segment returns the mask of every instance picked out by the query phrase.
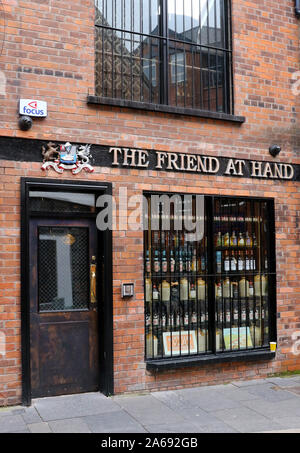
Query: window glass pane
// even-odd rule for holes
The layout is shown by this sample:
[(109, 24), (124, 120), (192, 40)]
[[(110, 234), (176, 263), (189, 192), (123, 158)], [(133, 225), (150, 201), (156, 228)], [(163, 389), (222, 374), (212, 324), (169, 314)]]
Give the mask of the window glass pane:
[(89, 298), (89, 238), (88, 229), (83, 228), (51, 227), (40, 227), (38, 233), (39, 237), (38, 248), (38, 269), (39, 311), (62, 311), (83, 310), (88, 308)]
[(58, 192), (32, 191), (29, 193), (30, 203), (30, 210), (34, 212), (38, 212), (42, 211), (47, 212), (95, 212), (95, 195), (91, 194), (78, 193), (72, 192)]
[(145, 304), (146, 354), (147, 358), (174, 357), (200, 354), (209, 351), (208, 320), (208, 264), (204, 196), (193, 196), (165, 195), (161, 197), (157, 196), (148, 196), (146, 223), (149, 227), (145, 233)]
[(269, 340), (268, 309), (268, 273), (262, 258), (268, 256), (268, 252), (263, 239), (264, 235), (262, 231), (268, 231), (267, 224), (268, 219), (266, 211), (262, 213), (265, 203), (248, 200), (228, 199), (217, 199), (215, 203), (214, 232), (215, 258), (215, 297), (216, 311), (215, 315), (216, 325), (216, 349), (219, 351), (238, 350), (258, 348), (268, 344)]
[(150, 34), (158, 34), (158, 22), (159, 0), (95, 0), (96, 12), (96, 24), (100, 26), (102, 25), (131, 32)]
[(121, 38), (113, 30), (100, 29), (96, 29), (96, 94), (99, 96), (144, 102), (159, 103), (159, 44), (157, 39), (153, 38), (147, 38), (143, 39), (140, 35), (128, 33), (122, 33)]
[[(147, 200), (147, 207), (145, 215), (145, 311), (146, 359), (160, 359), (183, 356), (242, 351), (248, 351), (269, 347), (270, 338), (270, 285), (273, 277), (270, 271), (270, 240), (268, 206), (267, 202), (248, 199), (218, 197), (213, 200), (213, 218), (206, 217), (210, 201), (202, 196), (162, 195), (148, 195)], [(210, 235), (209, 225), (214, 226)]]
[[(216, 112), (230, 113), (231, 103), (229, 68), (231, 64), (231, 52), (224, 49), (231, 40), (227, 39), (225, 0), (168, 0), (166, 9), (161, 9), (161, 21), (159, 13), (160, 0), (96, 0), (96, 96), (157, 104), (167, 101), (170, 106), (196, 108)], [(166, 66), (160, 57), (168, 55), (168, 61)], [(165, 52), (166, 43), (169, 51)], [(168, 71), (167, 78), (163, 71)]]

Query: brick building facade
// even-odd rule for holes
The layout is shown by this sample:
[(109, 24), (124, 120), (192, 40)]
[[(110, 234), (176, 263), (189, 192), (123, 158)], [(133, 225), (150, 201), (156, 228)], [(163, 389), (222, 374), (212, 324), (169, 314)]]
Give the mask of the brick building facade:
[[(96, 165), (94, 172), (74, 175), (67, 171), (62, 176), (53, 170), (42, 172), (42, 145), (53, 143), (92, 144), (92, 154), (106, 153), (105, 147), (118, 147), (258, 161), (268, 161), (298, 166), (300, 162), (300, 151), (298, 117), (300, 105), (294, 74), (299, 70), (299, 23), (295, 14), (294, 1), (232, 0), (232, 22), (234, 117), (223, 117), (219, 113), (196, 116), (164, 111), (157, 112), (124, 106), (116, 106), (87, 102), (88, 96), (95, 96), (95, 9), (93, 0), (49, 1), (33, 0), (29, 1), (3, 0), (4, 20), (0, 21), (0, 34), (3, 38), (3, 47), (0, 59), (0, 97), (1, 107), (0, 144), (0, 331), (5, 334), (6, 355), (0, 355), (0, 405), (12, 405), (29, 400), (31, 395), (24, 397), (24, 381), (28, 382), (28, 352), (22, 350), (28, 342), (21, 334), (21, 324), (26, 322), (26, 296), (21, 277), (21, 216), (25, 208), (21, 202), (21, 178), (93, 183), (109, 183), (118, 203), (120, 193), (126, 188), (129, 196), (147, 192), (173, 193), (273, 199), (275, 208), (277, 291), (277, 352), (275, 358), (262, 360), (233, 360), (217, 363), (199, 363), (195, 366), (176, 367), (159, 370), (148, 369), (145, 360), (144, 255), (144, 235), (142, 231), (115, 230), (112, 234), (112, 283), (113, 335), (111, 391), (121, 393), (171, 389), (227, 382), (231, 380), (261, 377), (274, 373), (300, 369), (300, 356), (291, 350), (296, 339), (295, 332), (300, 332), (300, 246), (299, 227), (300, 197), (299, 180), (284, 180), (265, 178), (239, 178), (220, 175), (164, 171)], [(21, 131), (18, 125), (18, 102), (20, 98), (45, 100), (48, 104), (48, 118), (33, 120), (33, 127), (28, 131)], [(120, 287), (122, 282), (133, 282), (135, 286), (134, 298), (122, 299)], [(271, 144), (279, 144), (283, 150), (275, 159), (268, 153)], [(244, 117), (245, 121), (235, 120)]]

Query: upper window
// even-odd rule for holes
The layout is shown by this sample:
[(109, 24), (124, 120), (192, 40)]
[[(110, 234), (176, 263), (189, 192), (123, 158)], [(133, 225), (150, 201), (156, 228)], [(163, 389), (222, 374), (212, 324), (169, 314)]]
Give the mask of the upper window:
[(229, 10), (229, 0), (95, 0), (96, 8), (96, 95), (102, 98), (151, 104), (158, 104), (184, 108), (232, 114), (230, 17)]

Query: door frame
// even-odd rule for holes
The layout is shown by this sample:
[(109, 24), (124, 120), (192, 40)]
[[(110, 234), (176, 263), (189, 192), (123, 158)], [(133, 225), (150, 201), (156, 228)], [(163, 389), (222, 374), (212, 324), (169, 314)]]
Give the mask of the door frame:
[[(29, 208), (29, 191), (33, 189), (38, 190), (45, 190), (54, 189), (57, 191), (76, 191), (94, 193), (96, 198), (101, 195), (112, 195), (112, 184), (92, 181), (75, 181), (40, 178), (21, 178), (21, 351), (22, 373), (22, 404), (26, 406), (31, 406), (31, 378), (30, 355), (30, 279), (29, 252), (30, 243), (29, 232), (30, 213)], [(100, 392), (107, 396), (114, 394), (113, 359), (113, 285), (112, 252), (112, 231), (108, 230), (101, 232), (97, 230), (98, 240), (98, 260), (103, 266), (103, 279), (98, 278), (99, 286), (102, 279), (104, 287), (100, 287), (98, 292), (102, 297), (102, 302), (98, 309), (99, 317), (99, 367), (100, 371), (99, 376), (99, 384)], [(103, 245), (103, 250), (100, 249), (101, 240)]]

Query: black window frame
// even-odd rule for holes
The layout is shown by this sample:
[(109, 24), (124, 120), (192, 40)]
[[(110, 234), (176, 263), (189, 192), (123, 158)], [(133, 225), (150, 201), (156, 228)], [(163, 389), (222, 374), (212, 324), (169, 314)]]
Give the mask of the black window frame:
[[(214, 207), (215, 200), (236, 200), (250, 202), (258, 202), (266, 204), (269, 233), (266, 246), (268, 251), (269, 270), (265, 273), (268, 275), (268, 316), (269, 342), (277, 342), (277, 282), (276, 259), (275, 216), (275, 202), (274, 198), (253, 197), (242, 196), (210, 195), (191, 193), (187, 194), (171, 192), (165, 192), (145, 191), (143, 194), (146, 199), (153, 195), (160, 196), (167, 195), (169, 196), (178, 195), (183, 198), (186, 195), (199, 196), (203, 196), (205, 201), (205, 210), (207, 238), (207, 260), (209, 260), (207, 278), (209, 282), (206, 297), (216, 300), (215, 289), (215, 283), (217, 275), (213, 270), (215, 263), (214, 226), (213, 228), (215, 214)], [(209, 315), (209, 330), (208, 335), (213, 346), (212, 350), (196, 354), (168, 357), (147, 357), (146, 320), (146, 280), (147, 276), (146, 267), (146, 242), (144, 237), (144, 302), (145, 310), (144, 314), (145, 342), (145, 354), (144, 358), (147, 370), (153, 372), (158, 372), (171, 369), (186, 368), (204, 365), (211, 363), (238, 362), (266, 361), (276, 358), (276, 353), (270, 350), (270, 346), (264, 345), (252, 349), (236, 350), (231, 350), (227, 352), (223, 350), (216, 351), (215, 337), (214, 333), (217, 325), (215, 320), (216, 312), (216, 305), (208, 307)]]
[[(234, 108), (233, 72), (232, 57), (232, 42), (231, 9), (231, 0), (223, 0), (224, 10), (223, 20), (224, 30), (224, 40), (225, 44), (222, 49), (220, 46), (213, 46), (208, 42), (206, 45), (193, 43), (193, 47), (198, 47), (201, 60), (202, 60), (203, 48), (207, 49), (208, 54), (215, 52), (215, 59), (219, 58), (218, 50), (224, 53), (224, 88), (222, 96), (223, 97), (224, 111), (218, 111), (218, 86), (210, 86), (209, 81), (206, 90), (208, 90), (208, 108), (204, 109), (203, 93), (199, 101), (201, 105), (195, 108), (194, 103), (195, 92), (193, 87), (192, 102), (192, 106), (185, 105), (186, 87), (186, 82), (184, 85), (184, 106), (177, 105), (177, 87), (176, 90), (176, 105), (172, 105), (169, 101), (169, 90), (172, 85), (171, 76), (169, 68), (169, 56), (170, 42), (175, 46), (191, 44), (184, 39), (180, 40), (178, 38), (169, 36), (168, 19), (167, 0), (158, 0), (160, 5), (160, 15), (158, 16), (159, 26), (159, 33), (156, 35), (149, 35), (135, 31), (129, 30), (129, 34), (139, 37), (147, 36), (152, 39), (157, 39), (159, 43), (159, 56), (160, 62), (157, 70), (158, 76), (159, 99), (156, 103), (151, 100), (145, 101), (107, 96), (102, 85), (102, 94), (88, 95), (88, 104), (98, 104), (161, 112), (231, 121), (237, 123), (241, 123), (245, 122), (245, 117), (234, 115)], [(101, 30), (103, 42), (104, 31), (113, 33), (120, 30), (126, 36), (125, 28), (118, 29), (106, 24), (98, 24), (95, 19), (95, 35), (97, 30)], [(216, 110), (210, 108), (210, 90), (216, 94)], [(210, 81), (212, 75), (209, 69), (207, 77)], [(218, 68), (215, 77), (219, 80)], [(102, 77), (104, 81), (104, 74), (102, 69)], [(202, 80), (203, 87), (206, 84)], [(97, 5), (95, 1), (95, 12)], [(101, 53), (105, 54), (103, 48)], [(194, 79), (191, 84), (194, 86)], [(113, 49), (112, 51), (112, 61), (113, 59)], [(95, 68), (95, 78), (97, 76)]]

